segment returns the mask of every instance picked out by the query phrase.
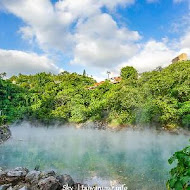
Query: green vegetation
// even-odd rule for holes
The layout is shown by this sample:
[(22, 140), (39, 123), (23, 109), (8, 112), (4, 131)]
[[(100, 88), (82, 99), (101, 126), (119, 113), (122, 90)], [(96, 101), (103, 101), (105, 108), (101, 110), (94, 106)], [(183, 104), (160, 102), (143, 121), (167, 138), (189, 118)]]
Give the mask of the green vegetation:
[(127, 67), (122, 68), (121, 71), (121, 77), (126, 80), (127, 79), (137, 79), (138, 78), (138, 74), (136, 70), (132, 67), (127, 66)]
[(171, 189), (180, 190), (190, 190), (190, 146), (187, 146), (187, 147), (180, 151), (175, 153), (169, 160), (169, 164), (171, 164), (175, 161), (177, 161), (177, 166), (170, 171), (171, 178), (168, 181), (167, 186), (169, 190)]
[(28, 119), (30, 120), (35, 119), (45, 123), (49, 123), (54, 121), (82, 123), (88, 121), (105, 121), (115, 126), (120, 125), (156, 125), (170, 128), (174, 128), (178, 126), (185, 127), (190, 127), (190, 61), (172, 64), (166, 68), (144, 73), (138, 76), (137, 71), (132, 67), (126, 67), (121, 70), (122, 82), (114, 84), (107, 81), (96, 88), (92, 90), (87, 89), (95, 83), (94, 79), (87, 76), (85, 70), (82, 75), (74, 73), (63, 72), (58, 75), (44, 73), (40, 73), (35, 75), (24, 75), (14, 76), (9, 79), (3, 79), (4, 75), (3, 73), (0, 78), (0, 107), (1, 113), (0, 120), (0, 124), (13, 122), (17, 120)]

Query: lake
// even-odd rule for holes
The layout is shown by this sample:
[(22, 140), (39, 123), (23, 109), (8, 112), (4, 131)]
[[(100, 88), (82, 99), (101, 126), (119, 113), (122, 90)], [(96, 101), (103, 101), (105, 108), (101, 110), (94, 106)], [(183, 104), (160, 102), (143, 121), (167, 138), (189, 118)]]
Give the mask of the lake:
[(161, 190), (165, 189), (165, 184), (169, 176), (168, 172), (171, 167), (166, 160), (176, 151), (181, 149), (187, 145), (189, 137), (184, 135), (175, 135), (165, 132), (159, 133), (149, 129), (143, 131), (123, 130), (118, 131), (89, 129), (77, 129), (74, 127), (69, 127), (65, 126), (59, 127), (54, 126), (46, 127), (34, 127), (27, 123), (23, 123), (18, 126), (15, 125), (11, 126), (12, 134), (12, 138), (0, 146), (0, 167), (7, 168), (7, 169), (22, 166), (33, 170), (36, 166), (40, 166), (40, 170), (54, 170), (60, 173), (70, 174), (76, 182), (86, 183), (90, 185), (97, 184), (103, 186), (107, 186), (111, 184), (126, 184), (127, 187), (132, 190), (148, 190), (152, 189), (157, 190)]

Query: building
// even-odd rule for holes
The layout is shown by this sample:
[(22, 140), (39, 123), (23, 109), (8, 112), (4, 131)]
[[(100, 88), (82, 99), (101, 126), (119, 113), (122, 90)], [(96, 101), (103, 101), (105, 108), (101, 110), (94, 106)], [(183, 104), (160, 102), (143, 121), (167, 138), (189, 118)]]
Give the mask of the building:
[(175, 63), (181, 61), (187, 61), (188, 59), (187, 54), (185, 53), (183, 53), (181, 54), (172, 60), (172, 63)]
[[(113, 84), (116, 84), (121, 82), (122, 78), (120, 77), (114, 77), (110, 79), (109, 82)], [(96, 83), (92, 86), (87, 88), (90, 90), (92, 90), (96, 88), (106, 82), (104, 81), (100, 81), (102, 82)]]
[(114, 77), (110, 79), (110, 81), (112, 84), (116, 84), (121, 82), (122, 78), (120, 77)]
[(88, 88), (90, 90), (92, 90), (96, 88), (105, 82), (106, 81), (102, 81), (98, 83), (93, 84), (95, 85)]

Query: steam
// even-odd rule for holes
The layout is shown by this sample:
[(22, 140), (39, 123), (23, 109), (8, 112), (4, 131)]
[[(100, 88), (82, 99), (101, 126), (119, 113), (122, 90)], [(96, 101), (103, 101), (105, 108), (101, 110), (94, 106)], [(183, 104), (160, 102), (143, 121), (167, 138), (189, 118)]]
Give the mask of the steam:
[(24, 123), (17, 125), (11, 127), (13, 137), (0, 147), (0, 166), (2, 167), (11, 168), (19, 166), (23, 166), (32, 169), (39, 165), (41, 170), (56, 170), (57, 172), (70, 174), (76, 180), (80, 182), (105, 184), (105, 182), (116, 181), (127, 184), (130, 189), (162, 189), (168, 177), (168, 172), (170, 167), (167, 161), (170, 156), (176, 151), (181, 149), (188, 144), (188, 136), (182, 135), (173, 135), (165, 132), (159, 133), (155, 131), (147, 130), (141, 131), (123, 130), (115, 132), (108, 130), (82, 129), (77, 129), (73, 127), (64, 126), (60, 127), (55, 126), (51, 126), (47, 128), (43, 127), (34, 127), (28, 123), (24, 122)]

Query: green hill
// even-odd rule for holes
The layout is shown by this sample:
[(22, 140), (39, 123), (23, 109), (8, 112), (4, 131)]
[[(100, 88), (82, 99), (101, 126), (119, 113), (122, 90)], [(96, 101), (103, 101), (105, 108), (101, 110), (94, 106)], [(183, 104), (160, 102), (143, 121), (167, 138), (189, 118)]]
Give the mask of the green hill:
[(14, 76), (6, 80), (0, 79), (0, 111), (1, 109), (0, 123), (8, 123), (24, 119), (33, 120), (33, 119), (46, 123), (50, 123), (54, 121), (82, 123), (88, 121), (104, 121), (114, 125), (138, 125), (147, 126), (156, 125), (161, 127), (174, 128), (178, 126), (183, 127), (190, 127), (190, 61), (172, 64), (166, 68), (144, 73), (139, 76), (134, 68), (130, 67), (123, 68), (121, 72), (122, 79), (121, 83), (113, 84), (107, 81), (90, 91), (88, 87), (94, 84), (95, 80), (87, 76), (74, 73), (64, 72), (58, 75), (44, 73), (40, 73), (35, 75), (24, 75)]

